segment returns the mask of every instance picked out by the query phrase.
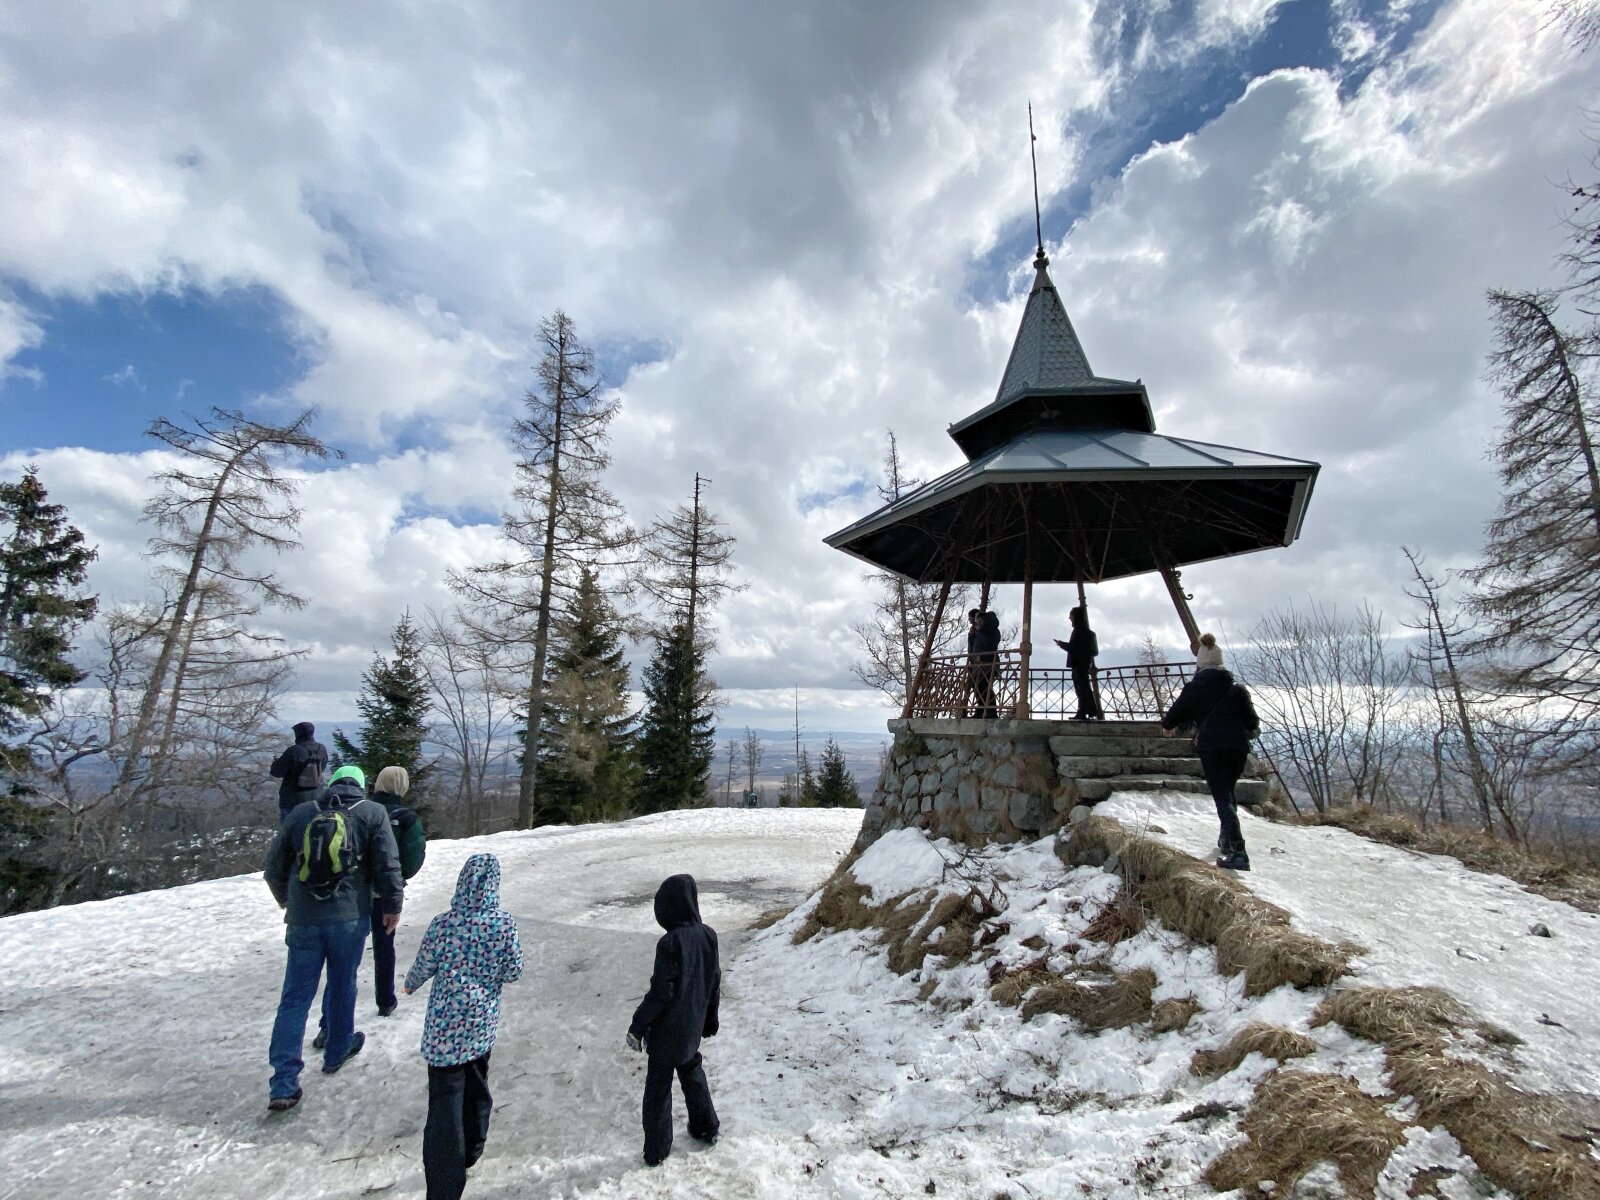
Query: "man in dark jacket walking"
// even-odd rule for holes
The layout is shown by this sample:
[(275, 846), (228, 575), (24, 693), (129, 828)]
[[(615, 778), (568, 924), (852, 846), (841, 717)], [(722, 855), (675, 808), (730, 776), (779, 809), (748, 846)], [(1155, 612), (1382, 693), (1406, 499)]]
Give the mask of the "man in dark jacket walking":
[(322, 1071), (333, 1074), (362, 1049), (365, 1035), (354, 1031), (356, 975), (374, 905), (391, 933), (399, 921), (404, 887), (397, 847), (385, 809), (365, 797), (365, 779), (359, 767), (347, 766), (337, 770), (324, 795), (294, 808), (269, 848), (264, 875), (274, 897), (285, 910), (287, 965), (269, 1051), (272, 1070), (268, 1108), (278, 1112), (294, 1107), (303, 1095), (299, 1085), (306, 1020), (325, 965), (327, 969), (327, 1035)]
[(642, 1109), (646, 1165), (656, 1166), (669, 1155), (673, 1138), (671, 1092), (673, 1073), (677, 1075), (687, 1107), (690, 1136), (709, 1144), (716, 1141), (719, 1125), (699, 1052), (702, 1037), (713, 1037), (718, 1031), (720, 976), (717, 934), (700, 920), (696, 884), (691, 874), (669, 876), (659, 887), (654, 900), (655, 918), (666, 933), (658, 940), (649, 990), (632, 1017), (626, 1040), (631, 1050), (647, 1049), (648, 1062)]
[(302, 721), (293, 726), (294, 741), (270, 766), (269, 775), (281, 781), (279, 789), (280, 826), (297, 805), (320, 795), (324, 786), (324, 777), (329, 759), (326, 748), (314, 739), (315, 728), (312, 722)]
[(1195, 744), (1220, 822), (1219, 849), (1223, 852), (1216, 865), (1229, 870), (1250, 870), (1250, 864), (1237, 814), (1235, 787), (1247, 762), (1251, 738), (1259, 731), (1259, 722), (1248, 689), (1223, 668), (1200, 670), (1179, 695), (1161, 721), (1165, 736), (1171, 736), (1181, 724), (1194, 724), (1197, 729)]

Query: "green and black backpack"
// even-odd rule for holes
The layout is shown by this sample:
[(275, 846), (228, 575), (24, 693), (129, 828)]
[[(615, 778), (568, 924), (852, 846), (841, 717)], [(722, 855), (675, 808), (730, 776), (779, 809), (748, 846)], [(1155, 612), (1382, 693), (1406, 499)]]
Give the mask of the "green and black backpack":
[(332, 898), (347, 879), (354, 878), (360, 860), (355, 824), (346, 808), (318, 799), (316, 815), (305, 826), (298, 861), (298, 877), (316, 899), (325, 900)]

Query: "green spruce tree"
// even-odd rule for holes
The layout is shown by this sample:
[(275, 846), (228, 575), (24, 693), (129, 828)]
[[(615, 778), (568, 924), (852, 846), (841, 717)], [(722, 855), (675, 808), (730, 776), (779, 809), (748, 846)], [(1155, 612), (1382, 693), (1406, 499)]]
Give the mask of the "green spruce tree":
[(431, 767), (423, 758), (423, 745), (427, 735), (427, 717), (431, 704), (427, 681), (421, 665), (422, 644), (416, 627), (407, 610), (391, 633), (393, 656), (387, 659), (378, 654), (363, 676), (363, 689), (356, 702), (362, 718), (358, 743), (336, 728), (333, 737), (337, 754), (343, 763), (359, 764), (370, 783), (385, 766), (400, 766), (408, 772), (413, 791), (419, 790)]
[(631, 808), (638, 771), (633, 749), (633, 716), (629, 711), (629, 670), (624, 658), (620, 620), (591, 568), (583, 568), (572, 604), (553, 629), (554, 651), (545, 681), (545, 713), (540, 728), (536, 824), (578, 823), (619, 818)]
[(72, 638), (79, 627), (95, 615), (98, 600), (78, 594), (97, 551), (84, 545), (82, 533), (67, 521), (63, 505), (51, 504), (34, 468), (28, 467), (19, 483), (0, 483), (0, 641), (0, 751), (0, 766), (8, 775), (26, 769), (26, 753), (10, 741), (52, 705), (55, 692), (76, 685), (86, 674), (70, 661)]
[(715, 732), (710, 683), (703, 669), (703, 656), (687, 620), (679, 620), (658, 643), (656, 656), (646, 668), (643, 681), (645, 702), (638, 745), (641, 775), (635, 794), (635, 811), (648, 813), (701, 805), (707, 801), (709, 767), (713, 757)]
[(815, 804), (820, 807), (861, 807), (861, 800), (853, 774), (846, 767), (843, 751), (831, 736), (824, 746), (820, 762), (821, 769), (817, 779)]

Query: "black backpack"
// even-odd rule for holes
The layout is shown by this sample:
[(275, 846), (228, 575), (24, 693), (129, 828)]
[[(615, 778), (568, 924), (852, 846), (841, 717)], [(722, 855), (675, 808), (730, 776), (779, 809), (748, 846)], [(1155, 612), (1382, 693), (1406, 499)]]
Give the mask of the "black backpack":
[(323, 787), (324, 756), (318, 752), (319, 748), (310, 751), (296, 778), (295, 787), (304, 790)]
[(360, 862), (359, 848), (356, 844), (355, 824), (347, 810), (337, 804), (326, 804), (319, 799), (316, 814), (305, 827), (298, 859), (298, 878), (318, 901), (331, 899), (346, 881), (354, 878)]

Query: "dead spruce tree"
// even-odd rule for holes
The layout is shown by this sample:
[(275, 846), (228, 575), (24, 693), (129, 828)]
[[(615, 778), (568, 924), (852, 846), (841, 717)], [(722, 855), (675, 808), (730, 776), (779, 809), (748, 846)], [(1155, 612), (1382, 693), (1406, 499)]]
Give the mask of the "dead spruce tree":
[(1499, 512), (1489, 523), (1481, 562), (1465, 574), (1477, 588), (1468, 605), (1483, 627), (1469, 649), (1490, 655), (1496, 689), (1544, 706), (1552, 736), (1567, 745), (1586, 740), (1600, 716), (1600, 472), (1594, 444), (1596, 355), (1600, 348), (1600, 321), (1576, 332), (1558, 323), (1558, 295), (1547, 291), (1490, 293), (1497, 346), (1491, 358), (1491, 375), (1504, 396), (1504, 427), (1493, 451), (1503, 487)]
[(195, 759), (208, 787), (247, 767), (254, 776), (264, 723), (272, 716), (274, 698), (287, 684), (295, 652), (253, 625), (265, 605), (298, 608), (305, 602), (260, 565), (259, 551), (282, 553), (299, 547), (295, 532), (301, 512), (293, 503), (298, 484), (282, 472), (287, 462), (329, 458), (331, 451), (310, 432), (314, 409), (281, 426), (256, 421), (239, 412), (216, 408), (187, 427), (159, 417), (146, 433), (179, 456), (178, 464), (154, 476), (162, 490), (145, 506), (145, 516), (158, 530), (149, 545), (163, 597), (160, 603), (120, 612), (111, 618), (112, 636), (123, 641), (135, 689), (127, 701), (113, 696), (113, 740), (119, 747), (118, 792), (124, 803), (136, 796), (146, 802), (171, 780), (178, 750)]
[(524, 393), (522, 415), (513, 424), (512, 443), (518, 455), (512, 507), (502, 515), (501, 535), (508, 547), (505, 558), (451, 577), (456, 592), (487, 608), (474, 623), (480, 635), (521, 649), (525, 656), (523, 743), (525, 748), (518, 787), (518, 828), (532, 828), (537, 818), (538, 754), (545, 707), (545, 680), (555, 608), (569, 600), (585, 565), (600, 569), (616, 564), (637, 539), (624, 520), (620, 504), (601, 481), (609, 462), (609, 427), (619, 408), (615, 395), (605, 392), (596, 371), (593, 351), (579, 340), (571, 317), (559, 310), (541, 322), (539, 336), (544, 351), (535, 372), (539, 386)]
[[(877, 585), (878, 596), (867, 619), (852, 626), (864, 656), (851, 665), (851, 672), (868, 686), (884, 693), (898, 706), (904, 703), (930, 626), (939, 608), (940, 582), (921, 584), (893, 572), (875, 570), (864, 577)], [(965, 615), (971, 590), (968, 585), (956, 585), (951, 591), (934, 645), (934, 654), (945, 654), (964, 649)], [(922, 483), (904, 475), (895, 432), (890, 428), (884, 460), (884, 477), (877, 487), (880, 498), (888, 504), (897, 501)]]
[(702, 501), (704, 486), (712, 482), (695, 473), (691, 504), (678, 506), (669, 516), (654, 521), (645, 537), (646, 569), (638, 582), (663, 610), (656, 632), (660, 639), (681, 623), (687, 627), (699, 651), (708, 654), (715, 646), (707, 625), (710, 612), (726, 593), (743, 589), (729, 578), (736, 539)]

